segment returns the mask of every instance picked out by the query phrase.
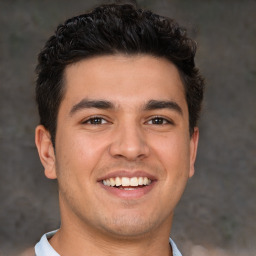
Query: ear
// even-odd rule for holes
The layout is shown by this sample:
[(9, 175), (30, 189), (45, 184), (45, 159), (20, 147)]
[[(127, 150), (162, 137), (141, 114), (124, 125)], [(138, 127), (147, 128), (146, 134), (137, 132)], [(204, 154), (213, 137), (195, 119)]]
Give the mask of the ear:
[(190, 178), (194, 175), (195, 169), (194, 167), (197, 153), (197, 150), (199, 138), (199, 128), (195, 126), (194, 131), (190, 139), (190, 165), (189, 178)]
[(56, 174), (55, 161), (55, 155), (54, 148), (52, 143), (50, 134), (43, 125), (40, 125), (36, 127), (35, 134), (35, 141), (40, 159), (43, 166), (44, 166), (45, 172), (45, 176), (50, 179), (55, 179), (57, 178)]

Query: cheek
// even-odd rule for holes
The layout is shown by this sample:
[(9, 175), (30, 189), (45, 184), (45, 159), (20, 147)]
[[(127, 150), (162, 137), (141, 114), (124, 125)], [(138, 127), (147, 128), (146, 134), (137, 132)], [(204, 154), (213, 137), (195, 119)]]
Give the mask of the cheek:
[(84, 139), (86, 137), (78, 134), (70, 136), (59, 136), (59, 143), (55, 145), (57, 150), (56, 155), (56, 165), (57, 177), (59, 185), (60, 192), (66, 196), (63, 197), (71, 199), (69, 201), (75, 200), (74, 195), (79, 202), (78, 191), (83, 191), (82, 195), (88, 193), (84, 191), (90, 190), (90, 188), (93, 172), (96, 164), (97, 166), (98, 156), (97, 151), (99, 151), (96, 144), (93, 140)]
[(176, 134), (172, 136), (169, 136), (162, 140), (158, 140), (158, 143), (155, 144), (154, 150), (157, 155), (158, 160), (162, 166), (164, 170), (163, 176), (161, 177), (162, 181), (162, 195), (166, 195), (169, 200), (174, 200), (171, 198), (180, 198), (183, 192), (188, 180), (189, 176), (190, 156), (189, 140), (183, 133), (179, 136)]
[(74, 132), (72, 135), (64, 137), (62, 141), (60, 136), (60, 142), (59, 146), (60, 150), (58, 157), (62, 159), (62, 164), (69, 168), (71, 168), (73, 172), (79, 173), (81, 172), (89, 174), (93, 170), (104, 154), (106, 150), (106, 145), (104, 143), (105, 139), (95, 138), (95, 136), (89, 136), (82, 131), (78, 132)]
[(151, 142), (151, 147), (153, 151), (165, 166), (165, 168), (177, 166), (175, 167), (183, 167), (184, 168), (189, 166), (189, 156), (190, 148), (189, 139), (183, 134), (178, 135), (176, 134), (168, 134), (168, 136), (163, 136), (158, 138)]

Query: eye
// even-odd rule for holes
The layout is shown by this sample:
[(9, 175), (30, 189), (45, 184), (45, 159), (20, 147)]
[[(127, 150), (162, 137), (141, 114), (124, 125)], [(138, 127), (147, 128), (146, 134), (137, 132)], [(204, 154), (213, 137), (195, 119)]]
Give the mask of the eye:
[(92, 117), (84, 121), (83, 120), (83, 124), (99, 125), (108, 123), (104, 118), (95, 116), (96, 117)]
[(149, 124), (156, 125), (160, 125), (171, 124), (173, 123), (165, 118), (156, 116), (156, 117), (150, 119), (147, 123)]

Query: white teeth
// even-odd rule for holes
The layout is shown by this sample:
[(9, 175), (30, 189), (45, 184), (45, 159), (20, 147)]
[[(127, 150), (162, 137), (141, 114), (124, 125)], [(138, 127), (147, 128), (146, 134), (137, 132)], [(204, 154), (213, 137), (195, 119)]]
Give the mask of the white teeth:
[(122, 185), (122, 180), (118, 177), (116, 177), (115, 182), (116, 182), (116, 186), (118, 186)]
[(130, 185), (133, 186), (138, 186), (138, 181), (137, 177), (134, 177), (130, 179)]
[[(102, 181), (105, 186), (113, 186), (111, 187), (117, 186), (121, 186), (126, 187), (130, 186), (135, 187), (141, 185), (149, 185), (151, 182), (151, 180), (146, 177), (134, 177), (130, 178), (126, 177), (117, 177), (115, 178), (110, 178)], [(134, 188), (123, 188), (127, 190), (131, 190)]]
[(122, 177), (122, 186), (130, 186), (130, 179), (126, 177)]
[(143, 185), (148, 185), (149, 179), (146, 177), (144, 177), (143, 181)]
[(115, 186), (115, 179), (114, 178), (110, 178), (110, 186)]
[(139, 177), (138, 181), (138, 185), (143, 185), (143, 181), (144, 181), (143, 177)]

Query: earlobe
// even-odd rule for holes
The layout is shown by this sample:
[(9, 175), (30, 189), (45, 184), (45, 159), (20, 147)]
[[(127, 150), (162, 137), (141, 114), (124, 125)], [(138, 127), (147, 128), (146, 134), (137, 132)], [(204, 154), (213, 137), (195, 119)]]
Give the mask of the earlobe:
[(45, 176), (50, 179), (56, 179), (55, 157), (55, 154), (50, 134), (43, 125), (40, 125), (36, 127), (35, 134), (35, 141), (40, 159), (43, 166), (44, 166), (45, 172)]
[(190, 178), (194, 175), (195, 169), (194, 167), (197, 153), (197, 150), (199, 138), (199, 128), (197, 127), (194, 128), (194, 133), (192, 135), (190, 139), (190, 165), (189, 178)]

